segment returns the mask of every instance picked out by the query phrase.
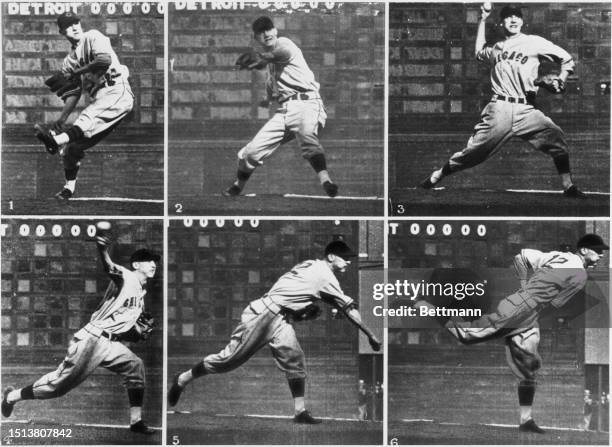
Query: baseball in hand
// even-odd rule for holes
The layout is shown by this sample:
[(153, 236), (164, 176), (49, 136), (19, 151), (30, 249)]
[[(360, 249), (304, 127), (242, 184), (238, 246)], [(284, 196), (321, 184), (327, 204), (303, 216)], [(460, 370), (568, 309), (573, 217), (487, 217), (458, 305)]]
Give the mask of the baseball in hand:
[(482, 9), (486, 12), (490, 12), (492, 9), (492, 3), (490, 2), (484, 2), (482, 6)]
[(108, 232), (111, 228), (111, 223), (107, 221), (101, 221), (96, 224), (96, 228), (98, 232), (102, 233), (103, 232)]

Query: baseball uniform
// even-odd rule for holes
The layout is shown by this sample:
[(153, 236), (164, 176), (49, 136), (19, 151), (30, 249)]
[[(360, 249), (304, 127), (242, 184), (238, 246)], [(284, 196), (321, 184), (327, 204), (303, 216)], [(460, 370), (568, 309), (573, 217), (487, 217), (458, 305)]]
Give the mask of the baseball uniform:
[(537, 349), (540, 337), (538, 323), (539, 314), (550, 306), (560, 308), (585, 287), (588, 276), (581, 258), (574, 253), (553, 251), (547, 252), (524, 248), (514, 259), (514, 267), (517, 274), (524, 284), (518, 291), (500, 301), (495, 312), (470, 322), (450, 320), (445, 325), (451, 334), (465, 344), (479, 343), (495, 338), (506, 337), (506, 350), (508, 362), (513, 372), (522, 379), (536, 372), (524, 367), (526, 357), (530, 357), (534, 360), (530, 365), (539, 367), (541, 362)]
[(317, 154), (324, 154), (323, 148), (319, 141), (318, 133), (320, 128), (324, 127), (327, 116), (319, 92), (319, 85), (305, 60), (301, 50), (289, 39), (285, 37), (279, 37), (276, 45), (270, 52), (272, 56), (267, 65), (268, 72), (267, 76), (266, 87), (268, 98), (277, 100), (280, 105), (272, 118), (267, 122), (250, 142), (239, 151), (238, 157), (248, 169), (253, 170), (275, 151), (281, 144), (296, 139), (301, 149), (303, 157), (308, 159)]
[(548, 117), (534, 107), (533, 102), (538, 89), (533, 83), (537, 77), (541, 57), (559, 62), (562, 70), (572, 72), (575, 65), (569, 53), (545, 39), (534, 35), (518, 34), (489, 47), (485, 47), (477, 53), (477, 59), (491, 67), (491, 80), (493, 95), (489, 103), (482, 112), (480, 122), (475, 126), (474, 133), (463, 150), (452, 155), (449, 161), (451, 173), (477, 165), (495, 153), (513, 136), (518, 136), (529, 142), (534, 148), (549, 154), (554, 159), (567, 153), (567, 145), (563, 131)]
[(354, 300), (344, 294), (332, 270), (324, 260), (307, 260), (297, 265), (282, 276), (263, 297), (250, 303), (243, 311), (240, 323), (233, 332), (229, 344), (218, 353), (206, 356), (203, 361), (205, 373), (219, 373), (231, 371), (244, 363), (261, 348), (267, 344), (270, 348), (277, 365), (286, 375), (288, 379), (305, 378), (304, 354), (300, 346), (291, 322), (291, 315), (300, 313), (313, 303), (322, 300), (332, 303), (338, 307), (345, 309), (354, 304)]
[(86, 326), (75, 333), (69, 345), (66, 357), (56, 370), (45, 375), (33, 383), (34, 399), (46, 399), (61, 396), (77, 386), (87, 378), (97, 367), (101, 366), (122, 376), (126, 388), (143, 388), (145, 383), (145, 372), (142, 360), (116, 338), (121, 334), (128, 331), (134, 324), (143, 310), (145, 291), (135, 273), (116, 264), (109, 273), (113, 281), (107, 288), (104, 298)]

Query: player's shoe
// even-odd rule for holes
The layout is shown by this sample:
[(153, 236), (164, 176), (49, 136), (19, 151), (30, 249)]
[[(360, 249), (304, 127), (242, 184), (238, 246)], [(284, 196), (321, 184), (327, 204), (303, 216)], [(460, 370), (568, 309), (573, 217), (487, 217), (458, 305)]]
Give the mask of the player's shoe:
[(441, 181), (442, 177), (438, 170), (436, 170), (420, 183), (419, 186), (424, 189), (431, 189), (433, 188)]
[(138, 433), (146, 435), (150, 435), (156, 432), (155, 431), (155, 430), (149, 427), (141, 420), (136, 423), (130, 425), (130, 431), (136, 433)]
[(172, 385), (168, 393), (168, 402), (169, 406), (175, 406), (178, 402), (180, 398), (182, 392), (184, 388), (180, 386), (178, 382), (179, 374), (174, 376)]
[(73, 194), (73, 192), (66, 188), (64, 188), (54, 196), (57, 200), (62, 201), (67, 201), (72, 198)]
[(579, 198), (583, 199), (587, 197), (587, 195), (585, 194), (576, 187), (576, 185), (571, 186), (562, 192), (565, 197), (572, 198)]
[(7, 398), (9, 393), (14, 390), (14, 388), (10, 386), (9, 386), (4, 389), (3, 393), (3, 397), (1, 406), (1, 410), (2, 416), (6, 417), (7, 418), (11, 416), (15, 403), (8, 403)]
[(34, 126), (35, 132), (35, 136), (44, 144), (46, 149), (49, 154), (53, 155), (57, 153), (59, 149), (59, 145), (54, 139), (50, 129), (45, 126), (41, 124), (37, 124)]
[(337, 196), (338, 192), (338, 185), (335, 184), (330, 181), (325, 181), (322, 185), (327, 195), (332, 198)]
[(533, 419), (529, 419), (529, 420), (519, 425), (519, 431), (522, 432), (538, 433), (540, 434), (545, 433), (545, 430), (541, 429), (535, 422)]
[(234, 197), (240, 195), (240, 194), (242, 190), (238, 185), (234, 184), (233, 183), (230, 187), (225, 190), (222, 194), (227, 197)]
[(308, 410), (305, 410), (299, 413), (300, 414), (295, 415), (293, 420), (295, 423), (306, 424), (317, 424), (322, 423), (322, 420), (313, 417)]

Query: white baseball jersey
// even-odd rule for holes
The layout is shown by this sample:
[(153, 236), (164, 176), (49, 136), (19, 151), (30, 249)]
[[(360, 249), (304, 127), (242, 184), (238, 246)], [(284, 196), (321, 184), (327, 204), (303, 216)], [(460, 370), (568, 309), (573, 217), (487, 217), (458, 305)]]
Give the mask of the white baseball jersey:
[(269, 297), (281, 307), (295, 312), (299, 312), (315, 301), (324, 299), (331, 300), (342, 308), (353, 303), (353, 299), (344, 294), (332, 270), (324, 260), (307, 260), (297, 265), (278, 279), (265, 296)]
[(302, 51), (289, 39), (285, 37), (279, 37), (275, 46), (270, 52), (275, 58), (268, 63), (268, 73), (267, 88), (269, 92), (281, 102), (297, 93), (310, 92), (318, 93), (320, 87), (304, 58)]
[(585, 287), (588, 276), (582, 258), (573, 253), (556, 251), (548, 252), (530, 249), (523, 249), (519, 255), (514, 259), (514, 266), (519, 278), (528, 281), (523, 290), (540, 303), (548, 303), (557, 308), (562, 306), (577, 293)]
[[(100, 54), (108, 54), (111, 58), (111, 63), (105, 74), (107, 74), (116, 82), (126, 82), (129, 76), (129, 72), (128, 68), (120, 63), (118, 58), (110, 43), (110, 39), (95, 29), (84, 32), (83, 37), (77, 45), (72, 47), (68, 55), (64, 58), (62, 71), (66, 73), (72, 73), (90, 63)], [(93, 83), (84, 82), (84, 88), (92, 87)], [(85, 79), (86, 77), (91, 76), (91, 73), (85, 73), (81, 76)]]
[(487, 62), (491, 65), (491, 80), (493, 93), (504, 96), (525, 98), (528, 92), (537, 92), (538, 88), (533, 84), (538, 75), (538, 68), (540, 64), (540, 56), (559, 63), (564, 71), (572, 72), (575, 65), (571, 55), (562, 48), (539, 36), (519, 34), (490, 46), (485, 47), (477, 53), (477, 60)]
[(97, 327), (114, 334), (119, 334), (127, 331), (134, 325), (144, 308), (144, 296), (147, 292), (143, 288), (137, 275), (133, 272), (121, 266), (116, 265), (111, 267), (109, 274), (113, 279), (107, 289), (103, 300), (96, 311), (92, 314), (90, 322)]

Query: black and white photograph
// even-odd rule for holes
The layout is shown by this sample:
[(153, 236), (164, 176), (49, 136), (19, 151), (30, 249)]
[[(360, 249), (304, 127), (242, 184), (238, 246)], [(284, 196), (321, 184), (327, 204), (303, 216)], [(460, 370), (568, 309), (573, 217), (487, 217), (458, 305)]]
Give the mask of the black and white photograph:
[(65, 3), (49, 2), (2, 2), (3, 111), (2, 116), (2, 213), (8, 215), (163, 215), (164, 191), (164, 6), (162, 2)]
[(305, 445), (380, 444), (382, 440), (383, 399), (386, 386), (383, 379), (383, 320), (372, 315), (371, 283), (381, 282), (383, 275), (383, 223), (379, 221), (296, 221), (202, 220), (171, 220), (168, 238), (168, 386), (167, 444), (230, 444)]
[(390, 293), (388, 311), (388, 442), (398, 445), (424, 444), (587, 445), (609, 445), (609, 221), (391, 221), (389, 235), (389, 282), (402, 285)]
[(6, 219), (1, 223), (2, 285), (2, 444), (46, 445), (125, 444), (162, 444), (163, 296), (162, 254), (163, 246), (162, 220), (54, 220)]
[(381, 216), (384, 211), (384, 103), (385, 4), (341, 2), (241, 2), (233, 8), (190, 9), (179, 3), (169, 8), (169, 65), (168, 212), (172, 215), (249, 216), (305, 215), (310, 216)]
[(610, 5), (606, 3), (389, 3), (389, 186), (390, 214), (399, 216), (609, 216), (610, 182)]

